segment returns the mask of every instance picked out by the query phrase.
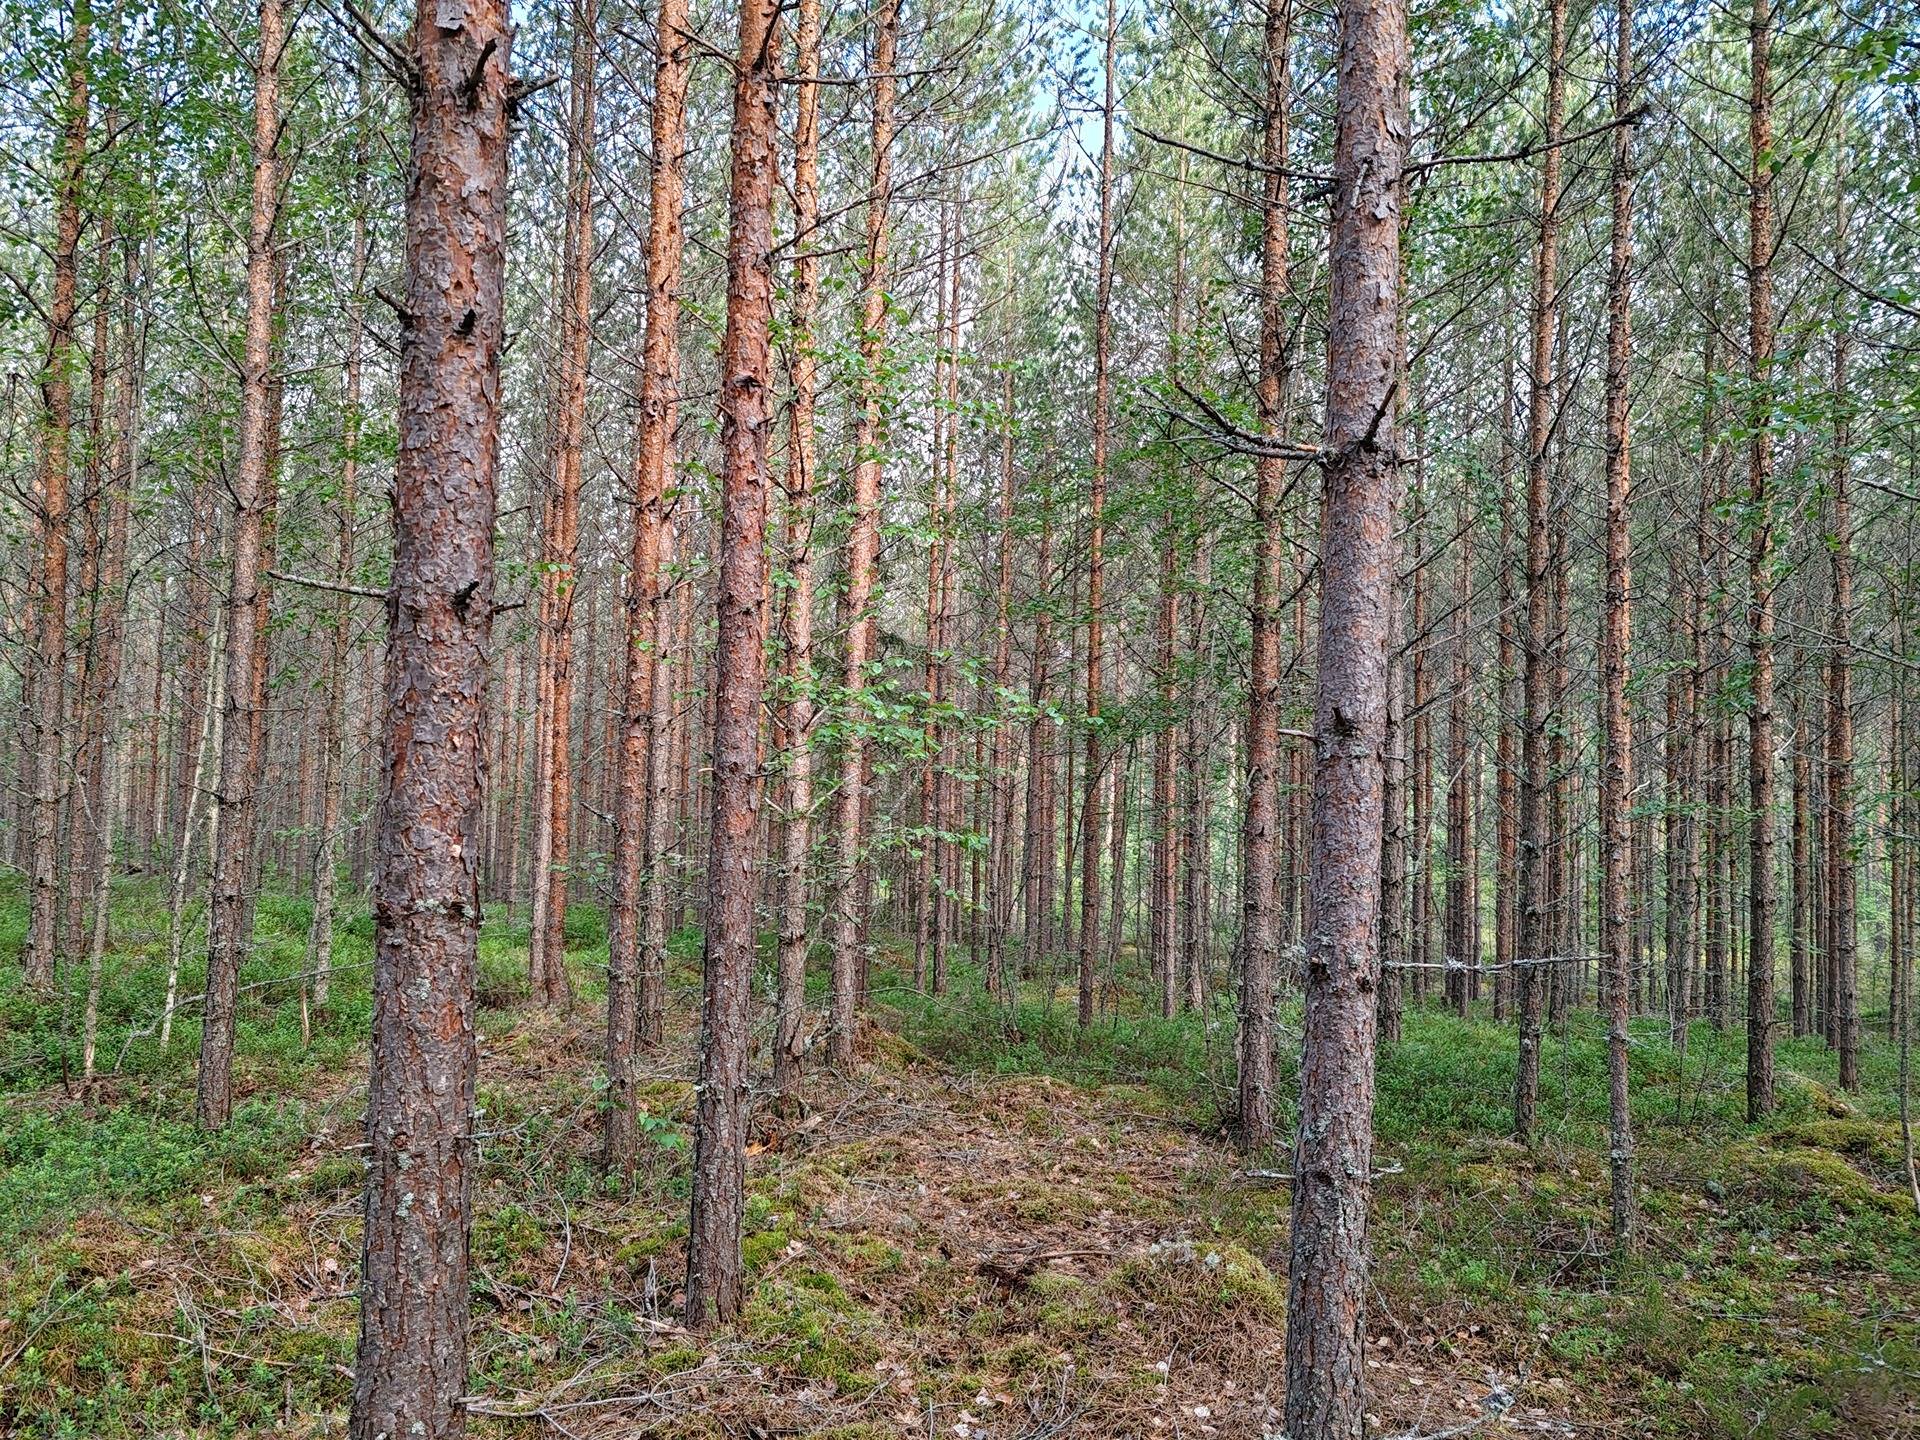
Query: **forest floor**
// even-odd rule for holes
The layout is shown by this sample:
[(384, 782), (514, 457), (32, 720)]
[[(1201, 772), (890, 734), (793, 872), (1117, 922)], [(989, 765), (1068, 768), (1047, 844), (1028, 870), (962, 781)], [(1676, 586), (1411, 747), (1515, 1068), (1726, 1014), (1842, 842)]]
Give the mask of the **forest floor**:
[[(472, 1430), (481, 1436), (947, 1436), (1021, 1440), (1278, 1435), (1288, 1198), (1283, 1181), (1252, 1176), (1220, 1129), (1231, 1080), (1232, 1017), (1143, 1018), (1124, 1000), (1083, 1035), (1065, 1004), (1031, 984), (1012, 1015), (969, 998), (976, 976), (956, 966), (957, 997), (922, 999), (883, 970), (863, 1065), (853, 1077), (812, 1076), (805, 1116), (759, 1129), (749, 1164), (748, 1305), (739, 1325), (702, 1340), (678, 1326), (698, 940), (677, 946), (672, 1042), (646, 1069), (646, 1163), (633, 1194), (609, 1194), (595, 1167), (602, 931), (584, 906), (570, 925), (579, 1003), (562, 1016), (526, 1004), (523, 927), (490, 923), (481, 949), (483, 1152), (473, 1242)], [(1541, 1140), (1529, 1151), (1505, 1137), (1514, 1042), (1506, 1028), (1417, 1009), (1381, 1066), (1369, 1400), (1377, 1435), (1920, 1437), (1920, 1229), (1904, 1187), (1888, 1047), (1869, 1049), (1866, 1095), (1837, 1096), (1831, 1059), (1816, 1042), (1781, 1043), (1782, 1111), (1760, 1128), (1743, 1124), (1740, 1041), (1698, 1025), (1682, 1072), (1652, 1018), (1634, 1028), (1643, 1245), (1630, 1263), (1607, 1255), (1603, 1030), (1580, 1014), (1548, 1050)], [(363, 915), (344, 926), (334, 1002), (302, 1039), (298, 990), (306, 906), (268, 897), (245, 995), (235, 1121), (213, 1137), (191, 1126), (194, 1022), (130, 1046), (123, 1071), (83, 1086), (58, 1070), (63, 1005), (31, 1002), (8, 965), (0, 991), (0, 1434), (37, 1437), (344, 1435), (355, 1335), (369, 928)], [(105, 1065), (158, 1010), (166, 937), (158, 892), (136, 884), (116, 900), (117, 948), (103, 1025)], [(0, 954), (16, 948), (24, 916), (16, 893), (0, 890)]]

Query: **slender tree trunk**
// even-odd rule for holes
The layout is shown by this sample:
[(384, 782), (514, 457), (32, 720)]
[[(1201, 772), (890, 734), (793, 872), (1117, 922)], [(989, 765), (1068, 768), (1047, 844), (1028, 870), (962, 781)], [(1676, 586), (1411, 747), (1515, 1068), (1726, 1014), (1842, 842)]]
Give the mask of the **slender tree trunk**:
[(494, 614), (494, 530), (509, 129), (509, 22), (505, 0), (470, 0), (460, 9), (421, 1), (413, 28), (412, 142), (406, 208), (406, 318), (401, 330), (399, 436), (394, 485), (395, 547), (386, 662), (378, 865), (374, 886), (374, 1013), (367, 1115), (368, 1162), (359, 1337), (350, 1428), (353, 1440), (408, 1436), (452, 1440), (464, 1434), (469, 1322), (468, 1246), (472, 1187), (476, 1173), (474, 979), (480, 916), (480, 828), (485, 791), (487, 668)]
[(1551, 839), (1548, 828), (1548, 738), (1550, 699), (1551, 540), (1548, 507), (1548, 452), (1552, 423), (1552, 371), (1557, 325), (1557, 260), (1562, 136), (1565, 110), (1566, 0), (1549, 0), (1548, 88), (1532, 306), (1527, 443), (1526, 546), (1527, 620), (1524, 644), (1519, 843), (1520, 910), (1515, 999), (1520, 1021), (1514, 1114), (1516, 1136), (1531, 1143), (1539, 1085), (1541, 1033), (1547, 975), (1542, 961), (1553, 952)]
[[(128, 608), (128, 540), (132, 493), (136, 481), (138, 413), (143, 359), (135, 298), (139, 281), (137, 250), (128, 244), (122, 274), (122, 348), (115, 380), (113, 435), (104, 470), (106, 517), (94, 605), (94, 664), (90, 702), (98, 711), (94, 726), (100, 748), (97, 768), (89, 786), (92, 845), (88, 979), (84, 1018), (83, 1075), (91, 1077), (94, 1067), (104, 960), (109, 938), (109, 909), (118, 780), (122, 770), (125, 740), (120, 733), (120, 691)], [(103, 308), (109, 247), (102, 242)]]
[(1468, 707), (1473, 681), (1473, 581), (1472, 516), (1464, 493), (1459, 508), (1459, 576), (1456, 586), (1452, 674), (1448, 715), (1447, 809), (1448, 844), (1446, 954), (1447, 999), (1460, 1017), (1468, 1014), (1470, 979), (1479, 961), (1474, 935), (1472, 894), (1475, 862), (1473, 786), (1469, 772), (1473, 762), (1468, 723)]
[(603, 1136), (607, 1172), (624, 1182), (634, 1164), (637, 1122), (634, 1069), (636, 1046), (655, 1046), (664, 1035), (665, 927), (662, 917), (654, 946), (641, 907), (665, 862), (664, 849), (650, 843), (665, 787), (654, 785), (666, 738), (656, 718), (672, 711), (660, 701), (671, 692), (671, 664), (663, 652), (662, 539), (669, 501), (665, 498), (677, 415), (679, 290), (683, 243), (684, 139), (691, 47), (685, 0), (664, 0), (658, 15), (651, 126), (652, 152), (647, 269), (648, 291), (633, 462), (634, 514), (626, 589), (621, 711), (616, 756), (615, 832), (609, 930), (607, 1065), (610, 1085)]
[(867, 764), (868, 738), (862, 733), (869, 668), (874, 657), (875, 618), (872, 612), (884, 467), (882, 444), (887, 273), (900, 0), (882, 0), (874, 18), (871, 137), (872, 175), (867, 207), (859, 347), (860, 363), (858, 414), (855, 428), (851, 526), (846, 549), (846, 587), (841, 604), (846, 633), (844, 673), (846, 735), (842, 748), (840, 785), (834, 801), (837, 859), (832, 953), (830, 1057), (835, 1065), (850, 1065), (856, 1056), (856, 1013), (865, 968), (863, 956)]
[[(1256, 460), (1255, 520), (1257, 543), (1253, 582), (1247, 761), (1248, 795), (1243, 827), (1246, 870), (1241, 948), (1239, 1109), (1241, 1146), (1252, 1153), (1269, 1148), (1274, 1142), (1274, 995), (1278, 966), (1275, 882), (1279, 823), (1280, 612), (1285, 543), (1280, 506), (1285, 484), (1284, 461), (1270, 454)], [(1286, 167), (1289, 141), (1291, 0), (1267, 0), (1264, 25), (1265, 119), (1258, 410), (1261, 433), (1277, 441), (1282, 430), (1288, 378), (1284, 306), (1289, 287)]]
[(1008, 966), (1007, 945), (1011, 933), (1014, 895), (1013, 856), (1014, 793), (1010, 699), (1012, 643), (1011, 605), (1014, 545), (1015, 483), (1014, 447), (1016, 416), (1014, 374), (1017, 303), (1013, 272), (1013, 252), (1010, 246), (1005, 256), (1006, 330), (1001, 361), (999, 483), (996, 519), (997, 573), (992, 711), (994, 718), (989, 785), (991, 803), (987, 982), (990, 996), (1012, 998), (1018, 991)]
[(769, 483), (767, 451), (772, 423), (770, 328), (773, 295), (771, 213), (775, 160), (779, 9), (776, 0), (743, 0), (734, 88), (726, 328), (721, 355), (722, 536), (719, 557), (713, 788), (701, 1042), (697, 1088), (686, 1288), (687, 1322), (696, 1329), (737, 1318), (743, 1299), (742, 1239), (751, 988), (755, 935), (753, 872), (759, 807), (758, 754), (765, 661), (765, 540)]
[(233, 476), (234, 520), (226, 629), (226, 677), (218, 779), (219, 806), (214, 833), (214, 866), (196, 1115), (202, 1127), (221, 1129), (229, 1119), (238, 976), (250, 941), (248, 900), (258, 821), (260, 748), (257, 744), (259, 683), (264, 677), (263, 601), (277, 449), (273, 370), (277, 268), (274, 235), (280, 175), (277, 152), (280, 130), (279, 71), (285, 40), (281, 0), (260, 0), (258, 50), (254, 70), (254, 124), (251, 144), (252, 196), (246, 247), (246, 318), (242, 365), (239, 455)]
[[(789, 581), (785, 630), (787, 815), (782, 832), (781, 900), (778, 951), (778, 1014), (774, 1053), (774, 1084), (785, 1103), (799, 1102), (805, 1049), (805, 987), (808, 946), (808, 862), (812, 844), (814, 691), (812, 538), (816, 452), (814, 413), (817, 379), (814, 328), (818, 302), (819, 262), (814, 234), (820, 219), (819, 150), (819, 83), (822, 0), (801, 0), (797, 19), (794, 221), (797, 240), (792, 279), (789, 438), (786, 490)], [(1003, 576), (1001, 662), (997, 676), (1004, 683), (1005, 595)]]
[(1105, 512), (1109, 440), (1111, 320), (1114, 232), (1113, 194), (1117, 32), (1117, 0), (1107, 0), (1104, 72), (1103, 141), (1099, 172), (1098, 272), (1096, 286), (1093, 448), (1087, 523), (1088, 576), (1084, 698), (1085, 733), (1080, 830), (1082, 840), (1077, 1022), (1084, 1028), (1092, 1021), (1099, 932), (1099, 871), (1107, 776), (1101, 730), (1103, 672)]
[(89, 137), (91, 13), (90, 0), (75, 0), (70, 30), (50, 304), (48, 308), (46, 364), (40, 378), (39, 450), (33, 506), (39, 555), (33, 590), (35, 650), (29, 678), (32, 830), (29, 871), (29, 920), (23, 963), (28, 985), (44, 994), (56, 979), (60, 901), (58, 867), (67, 656), (69, 484), (72, 419), (72, 367), (74, 362), (81, 213)]
[(1510, 330), (1503, 354), (1502, 406), (1500, 432), (1500, 518), (1497, 649), (1498, 725), (1495, 758), (1495, 942), (1493, 996), (1493, 1019), (1503, 1022), (1511, 1009), (1518, 938), (1516, 906), (1518, 882), (1518, 781), (1516, 736), (1521, 727), (1513, 696), (1515, 678), (1513, 521), (1514, 427), (1516, 394), (1513, 347)]
[(593, 177), (596, 128), (597, 0), (579, 0), (573, 11), (566, 159), (567, 189), (560, 304), (557, 376), (540, 581), (544, 707), (543, 775), (534, 795), (537, 864), (528, 963), (536, 1003), (563, 1009), (570, 1003), (571, 987), (566, 958), (565, 920), (569, 897), (574, 797), (572, 741), (574, 611), (583, 579), (579, 562), (579, 516), (588, 355), (592, 320), (593, 228)]
[[(328, 1005), (338, 865), (338, 844), (344, 805), (345, 708), (352, 633), (351, 597), (343, 592), (332, 597), (333, 616), (321, 737), (321, 829), (315, 849), (313, 910), (307, 949), (307, 969), (313, 973), (313, 1004), (322, 1010)], [(355, 567), (355, 530), (361, 427), (362, 355), (365, 280), (368, 262), (366, 199), (357, 179), (352, 240), (352, 274), (343, 386), (342, 454), (339, 490), (333, 502), (336, 510), (335, 580), (343, 586), (351, 581)], [(364, 134), (356, 145), (356, 159), (364, 166), (368, 147)]]
[(1770, 400), (1774, 342), (1771, 286), (1773, 145), (1770, 86), (1771, 0), (1753, 0), (1750, 17), (1749, 376), (1753, 389), (1749, 459), (1749, 501), (1753, 509), (1749, 573), (1749, 630), (1751, 669), (1749, 724), (1749, 914), (1747, 1111), (1750, 1122), (1771, 1113), (1774, 1105), (1773, 1062), (1774, 961), (1773, 778), (1772, 734), (1774, 613), (1771, 496), (1773, 460)]
[(1633, 82), (1633, 0), (1616, 0), (1616, 37), (1613, 82), (1612, 197), (1606, 386), (1605, 563), (1603, 606), (1599, 639), (1601, 764), (1601, 951), (1604, 957), (1609, 1027), (1609, 1156), (1612, 1233), (1616, 1251), (1630, 1247), (1634, 1232), (1633, 1143), (1629, 1094), (1629, 1023), (1632, 997), (1628, 950), (1632, 913), (1632, 734), (1626, 687), (1631, 644), (1631, 568), (1629, 510), (1631, 494), (1630, 413), (1632, 238), (1631, 98)]
[[(1839, 1085), (1843, 1090), (1858, 1091), (1861, 1083), (1859, 1064), (1860, 1028), (1852, 793), (1853, 738), (1851, 613), (1853, 605), (1851, 478), (1851, 394), (1849, 376), (1851, 337), (1843, 318), (1834, 335), (1832, 396), (1835, 407), (1834, 452), (1832, 458), (1832, 648), (1828, 666), (1826, 741), (1827, 799), (1830, 831), (1825, 870), (1827, 896), (1825, 942), (1827, 962), (1834, 976)], [(1840, 253), (1837, 267), (1843, 274), (1849, 266), (1844, 190), (1838, 227)]]
[(1341, 13), (1330, 251), (1329, 351), (1320, 639), (1317, 667), (1315, 821), (1309, 885), (1314, 926), (1307, 959), (1299, 1117), (1293, 1171), (1284, 1429), (1295, 1440), (1359, 1440), (1363, 1433), (1367, 1223), (1371, 1186), (1376, 984), (1379, 977), (1379, 871), (1393, 554), (1392, 513), (1396, 487), (1401, 208), (1410, 62), (1405, 9), (1399, 0), (1351, 0)]

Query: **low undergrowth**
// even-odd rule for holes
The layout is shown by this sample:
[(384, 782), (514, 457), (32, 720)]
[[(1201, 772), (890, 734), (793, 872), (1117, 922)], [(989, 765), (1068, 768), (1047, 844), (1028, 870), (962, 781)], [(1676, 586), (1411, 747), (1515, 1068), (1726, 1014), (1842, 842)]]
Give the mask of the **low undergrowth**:
[[(523, 922), (490, 921), (480, 954), (483, 1131), (474, 1228), (473, 1423), (478, 1435), (909, 1435), (1102, 1437), (1277, 1433), (1287, 1254), (1287, 1190), (1232, 1151), (1233, 1019), (1225, 1008), (1163, 1021), (1115, 988), (1083, 1031), (1070, 992), (1030, 979), (1011, 1002), (990, 1002), (962, 960), (946, 997), (921, 997), (895, 967), (877, 969), (867, 1063), (853, 1076), (811, 1075), (805, 1117), (757, 1122), (749, 1173), (747, 1311), (730, 1330), (699, 1338), (680, 1328), (698, 935), (676, 938), (671, 1040), (642, 1076), (646, 1152), (632, 1188), (610, 1187), (596, 1164), (604, 926), (587, 906), (569, 931), (580, 1001), (566, 1016), (527, 1004)], [(1379, 1433), (1430, 1432), (1492, 1416), (1518, 1433), (1733, 1437), (1920, 1436), (1920, 1233), (1906, 1192), (1888, 1048), (1868, 1048), (1864, 1094), (1842, 1097), (1822, 1045), (1782, 1041), (1780, 1112), (1758, 1127), (1743, 1123), (1742, 1038), (1695, 1026), (1683, 1067), (1654, 1019), (1633, 1028), (1641, 1243), (1624, 1262), (1608, 1252), (1604, 1028), (1585, 1012), (1549, 1039), (1536, 1144), (1520, 1148), (1506, 1136), (1514, 1048), (1508, 1027), (1415, 1008), (1380, 1064), (1370, 1389)], [(364, 913), (343, 917), (333, 1001), (300, 1025), (306, 906), (264, 899), (242, 1007), (237, 1115), (217, 1136), (190, 1124), (197, 1022), (185, 1011), (166, 1050), (146, 1034), (164, 995), (165, 918), (158, 889), (136, 883), (119, 892), (103, 1032), (108, 1073), (82, 1085), (66, 1035), (73, 1001), (25, 995), (13, 968), (0, 977), (0, 1059), (9, 1096), (0, 1123), (0, 1432), (27, 1437), (342, 1435), (353, 1359), (369, 930)], [(1282, 1010), (1281, 1085), (1291, 1095), (1298, 1014)], [(0, 946), (20, 931), (18, 894), (0, 891)], [(198, 993), (197, 955), (180, 988)]]

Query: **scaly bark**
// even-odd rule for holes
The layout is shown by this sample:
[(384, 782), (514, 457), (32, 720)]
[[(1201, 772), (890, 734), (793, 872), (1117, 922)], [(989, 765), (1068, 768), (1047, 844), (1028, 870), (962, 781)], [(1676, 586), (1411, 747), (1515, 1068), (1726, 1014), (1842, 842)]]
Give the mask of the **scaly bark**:
[(1364, 1431), (1364, 1361), (1368, 1212), (1371, 1183), (1379, 895), (1394, 492), (1396, 488), (1401, 213), (1410, 59), (1402, 0), (1348, 0), (1340, 15), (1330, 279), (1322, 589), (1315, 726), (1314, 827), (1309, 885), (1313, 924), (1306, 965), (1299, 1119), (1293, 1169), (1284, 1429), (1295, 1440), (1359, 1440)]
[(350, 1425), (352, 1440), (457, 1440), (465, 1431), (469, 1313), (469, 1229), (476, 1164), (474, 977), (479, 927), (488, 659), (494, 615), (494, 529), (509, 133), (509, 22), (505, 0), (421, 1), (412, 32), (411, 148), (406, 205), (406, 317), (401, 331), (399, 437), (394, 486), (395, 546), (386, 661), (377, 874), (374, 883), (374, 1011), (367, 1113), (368, 1162), (359, 1337)]
[(637, 1124), (634, 1065), (637, 1048), (654, 1048), (664, 1035), (666, 924), (643, 920), (643, 902), (665, 895), (656, 878), (665, 862), (664, 825), (654, 845), (656, 792), (665, 792), (666, 735), (655, 714), (670, 716), (671, 666), (659, 641), (666, 632), (662, 559), (674, 430), (677, 419), (679, 291), (683, 251), (684, 137), (692, 41), (685, 0), (663, 0), (656, 21), (656, 60), (651, 118), (647, 299), (632, 477), (634, 505), (625, 600), (625, 639), (615, 786), (612, 894), (610, 907), (607, 1060), (609, 1091), (603, 1135), (606, 1171), (624, 1181), (634, 1164)]
[(742, 1236), (752, 973), (755, 937), (753, 869), (757, 860), (760, 713), (765, 682), (765, 541), (769, 484), (767, 450), (771, 429), (772, 208), (776, 135), (775, 82), (779, 58), (779, 0), (743, 0), (734, 87), (726, 327), (720, 359), (723, 484), (719, 562), (713, 781), (701, 1039), (696, 1100), (686, 1287), (686, 1320), (696, 1329), (738, 1318), (743, 1298)]

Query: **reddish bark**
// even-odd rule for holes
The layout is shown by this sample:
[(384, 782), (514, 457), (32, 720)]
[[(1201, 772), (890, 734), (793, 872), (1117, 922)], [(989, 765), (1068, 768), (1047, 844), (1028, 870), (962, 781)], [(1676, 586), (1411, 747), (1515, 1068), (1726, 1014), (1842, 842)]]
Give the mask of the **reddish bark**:
[[(1251, 613), (1252, 633), (1247, 734), (1247, 793), (1242, 836), (1245, 881), (1239, 1008), (1240, 1045), (1238, 1091), (1241, 1145), (1250, 1152), (1265, 1149), (1274, 1143), (1274, 995), (1278, 966), (1278, 930), (1275, 901), (1279, 822), (1280, 612), (1285, 543), (1280, 506), (1285, 481), (1284, 462), (1277, 454), (1257, 458), (1254, 518), (1257, 534)], [(1289, 82), (1290, 0), (1267, 0), (1263, 33), (1263, 61), (1266, 88), (1263, 145), (1264, 180), (1260, 304), (1260, 361), (1257, 401), (1261, 434), (1277, 441), (1281, 433), (1288, 382), (1284, 306), (1288, 290), (1287, 162), (1291, 95)]]
[(45, 369), (41, 376), (40, 444), (33, 502), (40, 562), (33, 583), (34, 651), (27, 711), (30, 717), (32, 831), (29, 866), (29, 922), (23, 962), (27, 982), (37, 991), (51, 990), (57, 967), (59, 904), (58, 851), (67, 658), (69, 481), (72, 417), (72, 381), (82, 200), (90, 113), (90, 8), (85, 0), (76, 0), (70, 34), (53, 263)]
[(777, 0), (742, 0), (734, 92), (726, 328), (720, 357), (723, 482), (719, 563), (713, 781), (701, 1043), (698, 1073), (686, 1287), (686, 1319), (695, 1329), (737, 1318), (743, 1295), (742, 1238), (752, 971), (755, 935), (753, 868), (757, 858), (758, 752), (765, 663), (765, 540), (769, 484), (767, 449), (771, 427), (772, 203), (776, 125), (774, 90), (779, 51)]
[(856, 1054), (856, 1014), (864, 969), (863, 940), (867, 867), (864, 854), (868, 747), (863, 699), (874, 654), (873, 598), (884, 465), (881, 452), (888, 254), (900, 0), (882, 0), (876, 13), (872, 62), (872, 181), (868, 195), (860, 331), (860, 391), (855, 431), (851, 529), (846, 544), (846, 588), (841, 601), (846, 637), (844, 662), (845, 728), (834, 820), (837, 851), (832, 947), (830, 1057), (837, 1066), (851, 1064)]
[(1332, 211), (1321, 621), (1316, 684), (1314, 822), (1309, 881), (1313, 926), (1305, 969), (1304, 1038), (1292, 1201), (1284, 1429), (1297, 1440), (1359, 1440), (1364, 1428), (1364, 1359), (1368, 1209), (1371, 1185), (1376, 989), (1380, 972), (1378, 923), (1394, 493), (1396, 489), (1401, 197), (1407, 135), (1409, 48), (1402, 0), (1353, 0), (1341, 10)]
[(367, 1119), (368, 1161), (360, 1327), (350, 1431), (355, 1440), (408, 1436), (452, 1440), (465, 1432), (469, 1307), (468, 1240), (475, 1161), (474, 971), (479, 926), (488, 657), (494, 613), (493, 527), (495, 515), (511, 36), (505, 0), (422, 1), (412, 31), (412, 133), (406, 209), (406, 315), (401, 334), (399, 443), (394, 490), (396, 545), (388, 617), (375, 926), (374, 1013)]
[(814, 332), (818, 303), (819, 265), (815, 233), (820, 220), (819, 143), (819, 81), (822, 22), (822, 0), (800, 0), (796, 29), (796, 115), (794, 133), (794, 224), (796, 239), (791, 298), (789, 448), (786, 483), (788, 564), (790, 580), (785, 619), (787, 816), (783, 826), (774, 1079), (776, 1091), (789, 1103), (799, 1100), (805, 1051), (805, 986), (808, 945), (808, 862), (812, 845), (814, 692), (812, 531), (816, 466), (815, 403), (819, 378)]
[(683, 250), (684, 130), (692, 45), (685, 0), (664, 0), (657, 17), (657, 54), (651, 122), (653, 168), (650, 179), (647, 300), (633, 466), (634, 514), (627, 574), (622, 702), (616, 759), (615, 840), (610, 908), (607, 1060), (610, 1090), (605, 1120), (605, 1162), (609, 1173), (624, 1178), (632, 1169), (636, 1141), (635, 1052), (658, 1044), (664, 1032), (665, 925), (646, 926), (641, 905), (651, 887), (664, 897), (654, 878), (664, 862), (664, 844), (653, 846), (657, 786), (653, 783), (666, 738), (654, 721), (657, 710), (670, 715), (671, 669), (660, 644), (665, 616), (662, 559), (674, 430), (677, 419), (679, 290)]

